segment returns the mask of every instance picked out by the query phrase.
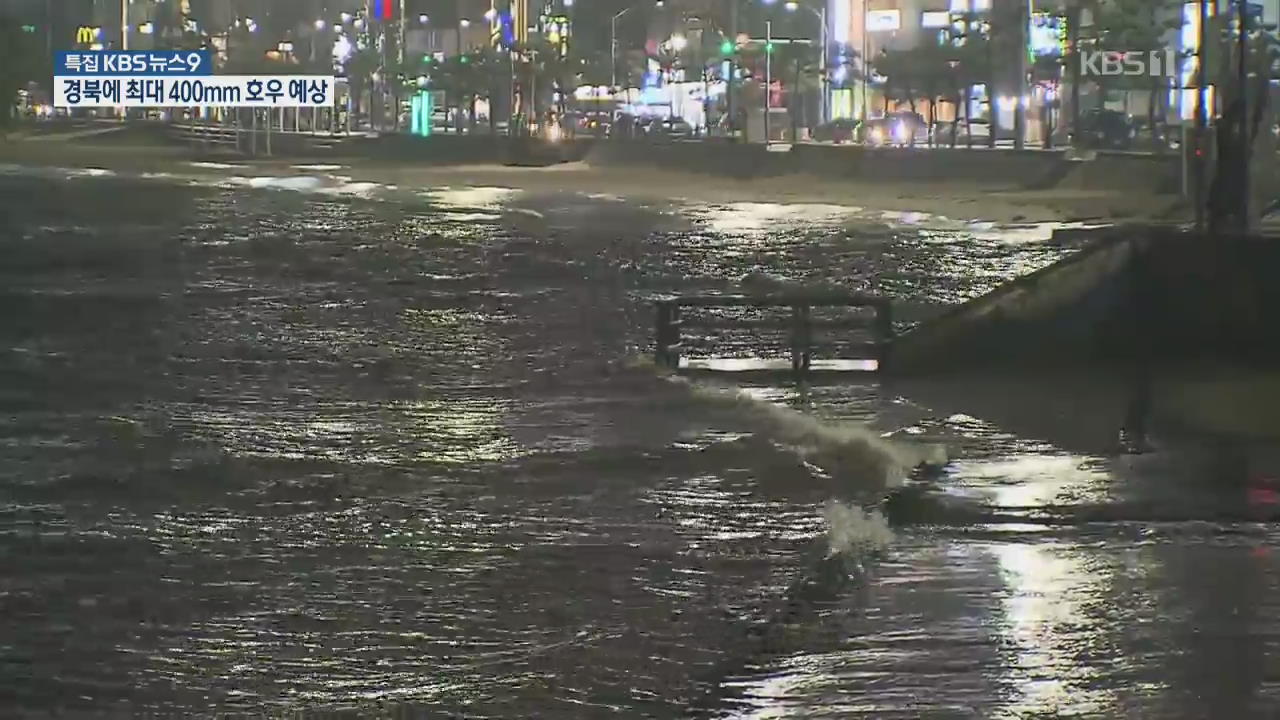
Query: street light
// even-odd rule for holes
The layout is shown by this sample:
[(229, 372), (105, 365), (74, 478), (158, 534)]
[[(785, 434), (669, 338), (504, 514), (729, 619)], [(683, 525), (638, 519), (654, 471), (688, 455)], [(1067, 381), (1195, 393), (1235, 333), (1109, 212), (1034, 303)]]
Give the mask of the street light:
[[(614, 14), (611, 20), (611, 64), (612, 72), (611, 86), (616, 88), (618, 83), (617, 80), (617, 23), (623, 16), (640, 6), (630, 6)], [(664, 6), (663, 0), (658, 0), (654, 3), (654, 7), (661, 8)]]
[(317, 19), (314, 24), (315, 29), (318, 31), (323, 31), (327, 26), (326, 22), (322, 19)]
[(418, 16), (418, 20), (421, 25), (427, 25), (429, 22), (429, 16), (426, 14), (421, 14)]
[[(785, 9), (790, 12), (794, 12), (802, 7), (817, 16), (820, 21), (820, 58), (819, 71), (821, 78), (822, 95), (821, 114), (823, 122), (827, 122), (829, 118), (829, 103), (830, 91), (827, 67), (828, 48), (827, 43), (828, 32), (827, 21), (827, 10), (825, 4), (820, 11), (792, 0), (784, 4)], [(775, 0), (766, 0), (767, 5)]]

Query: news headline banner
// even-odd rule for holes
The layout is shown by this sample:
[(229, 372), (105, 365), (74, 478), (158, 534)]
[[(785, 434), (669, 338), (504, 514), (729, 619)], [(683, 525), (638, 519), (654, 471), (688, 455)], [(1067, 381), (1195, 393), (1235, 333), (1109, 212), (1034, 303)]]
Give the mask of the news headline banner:
[(335, 100), (335, 79), (331, 76), (293, 75), (272, 76), (264, 75), (214, 75), (189, 77), (159, 76), (147, 77), (133, 76), (91, 76), (77, 77), (59, 76), (54, 78), (54, 106), (63, 108), (211, 106), (222, 107), (332, 107)]
[(61, 51), (54, 54), (54, 77), (94, 75), (107, 76), (205, 76), (213, 74), (213, 63), (210, 50), (182, 50), (178, 51)]

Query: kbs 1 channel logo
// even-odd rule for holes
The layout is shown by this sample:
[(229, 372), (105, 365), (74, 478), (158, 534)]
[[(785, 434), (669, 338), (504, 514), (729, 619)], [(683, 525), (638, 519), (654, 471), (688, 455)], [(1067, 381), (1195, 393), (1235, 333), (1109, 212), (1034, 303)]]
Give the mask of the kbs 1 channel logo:
[(1178, 51), (1171, 49), (1164, 50), (1119, 52), (1095, 50), (1080, 53), (1080, 68), (1082, 76), (1129, 76), (1152, 77), (1178, 77)]
[(54, 106), (64, 108), (125, 107), (333, 107), (336, 93), (335, 77), (319, 75), (214, 75), (211, 52), (204, 50), (193, 51), (65, 51), (56, 53), (54, 59)]

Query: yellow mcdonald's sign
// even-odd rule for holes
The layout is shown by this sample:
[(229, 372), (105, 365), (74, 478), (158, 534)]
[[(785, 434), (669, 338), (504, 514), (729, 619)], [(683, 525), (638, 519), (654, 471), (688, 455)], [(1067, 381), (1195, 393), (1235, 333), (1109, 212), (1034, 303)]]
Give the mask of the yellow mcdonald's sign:
[(76, 40), (77, 44), (89, 44), (97, 41), (100, 32), (99, 28), (87, 26), (82, 26), (77, 29)]

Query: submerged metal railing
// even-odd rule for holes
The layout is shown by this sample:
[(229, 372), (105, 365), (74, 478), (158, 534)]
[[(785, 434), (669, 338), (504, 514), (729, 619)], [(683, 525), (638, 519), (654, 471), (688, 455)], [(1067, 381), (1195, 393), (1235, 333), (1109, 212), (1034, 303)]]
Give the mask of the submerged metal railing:
[[(848, 330), (859, 328), (872, 330), (874, 339), (871, 343), (844, 345), (865, 355), (864, 359), (876, 359), (876, 371), (886, 367), (894, 337), (891, 303), (887, 298), (859, 293), (818, 292), (811, 293), (794, 292), (766, 295), (698, 295), (656, 300), (655, 347), (655, 363), (671, 369), (679, 369), (685, 347), (683, 328), (697, 326), (707, 327), (715, 324), (696, 318), (686, 317), (682, 310), (688, 308), (735, 307), (768, 308), (789, 307), (791, 312), (785, 324), (789, 331), (792, 370), (798, 373), (810, 371), (815, 342), (814, 327)], [(812, 309), (819, 307), (871, 308), (874, 312), (874, 318), (854, 317), (836, 321), (817, 320), (812, 315)], [(749, 321), (736, 324), (742, 327), (750, 326)]]

